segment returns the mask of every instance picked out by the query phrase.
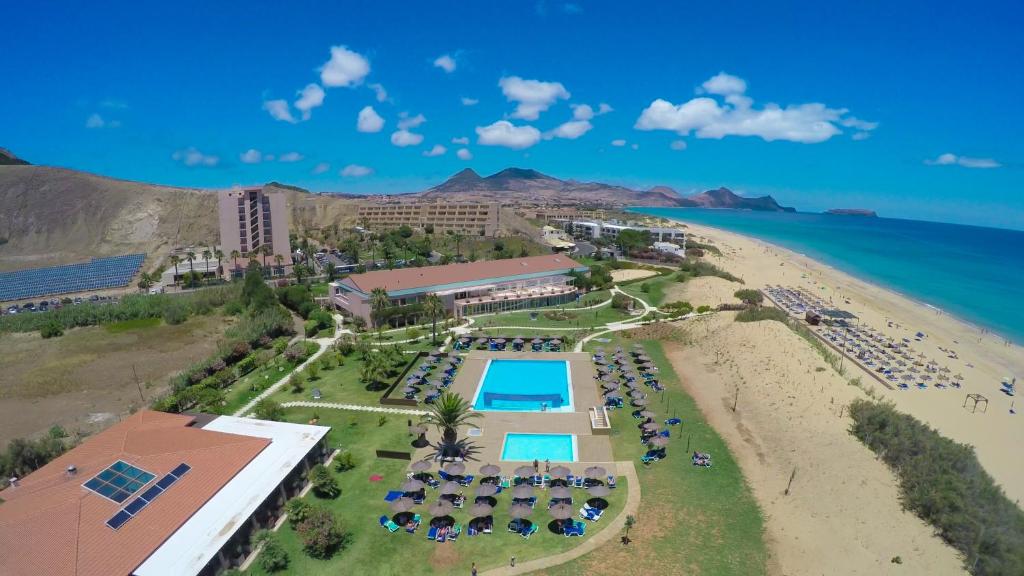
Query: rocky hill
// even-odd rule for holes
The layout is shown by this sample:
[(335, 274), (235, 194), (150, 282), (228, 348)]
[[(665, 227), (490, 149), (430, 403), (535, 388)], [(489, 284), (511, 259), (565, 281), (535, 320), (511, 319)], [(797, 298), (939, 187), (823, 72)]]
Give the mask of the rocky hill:
[(0, 147), (0, 165), (26, 165), (30, 163), (19, 158), (12, 153), (8, 150)]
[(781, 206), (770, 196), (750, 198), (739, 196), (727, 188), (723, 187), (707, 191), (697, 194), (684, 197), (679, 200), (677, 205), (684, 207), (690, 207), (763, 211), (795, 212), (795, 208)]

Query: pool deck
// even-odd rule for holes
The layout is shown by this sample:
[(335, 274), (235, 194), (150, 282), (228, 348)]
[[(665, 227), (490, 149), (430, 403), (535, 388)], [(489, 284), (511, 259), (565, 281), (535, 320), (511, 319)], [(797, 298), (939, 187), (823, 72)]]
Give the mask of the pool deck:
[[(474, 397), (488, 359), (525, 360), (567, 360), (570, 365), (574, 412), (520, 412), (490, 411), (478, 412), (483, 416), (476, 422), (483, 434), (469, 439), (475, 443), (477, 451), (466, 464), (469, 473), (476, 474), (480, 466), (491, 463), (501, 466), (503, 474), (511, 475), (513, 469), (525, 462), (500, 461), (505, 434), (509, 432), (567, 434), (577, 435), (578, 462), (563, 463), (577, 474), (582, 474), (584, 468), (593, 465), (603, 465), (611, 475), (616, 473), (610, 439), (607, 435), (592, 435), (588, 408), (601, 404), (594, 368), (589, 354), (574, 352), (550, 353), (469, 351), (450, 389), (469, 401)], [(428, 457), (430, 449), (419, 449), (414, 455), (415, 460)], [(433, 429), (427, 436), (433, 441), (437, 434)], [(460, 435), (466, 435), (466, 430), (460, 430)]]

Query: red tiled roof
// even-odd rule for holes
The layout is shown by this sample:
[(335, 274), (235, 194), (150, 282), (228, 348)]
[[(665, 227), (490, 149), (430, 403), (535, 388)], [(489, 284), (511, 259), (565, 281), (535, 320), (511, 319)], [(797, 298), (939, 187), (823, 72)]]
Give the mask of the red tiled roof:
[(351, 275), (341, 282), (367, 294), (376, 288), (384, 288), (388, 291), (408, 290), (446, 284), (468, 282), (487, 279), (542, 272), (550, 272), (582, 267), (579, 263), (563, 255), (553, 254), (547, 255), (519, 258), (401, 269), (375, 271)]
[[(222, 433), (189, 427), (193, 417), (149, 411), (141, 411), (87, 440), (82, 444), (19, 481), (18, 485), (0, 492), (5, 503), (0, 504), (0, 574), (35, 574), (51, 576), (127, 576), (271, 442), (267, 439)], [(161, 477), (183, 461), (193, 468), (173, 486), (115, 532), (104, 523), (132, 498), (119, 505), (83, 487), (83, 483), (118, 459)], [(79, 470), (73, 477), (65, 471), (72, 464)]]

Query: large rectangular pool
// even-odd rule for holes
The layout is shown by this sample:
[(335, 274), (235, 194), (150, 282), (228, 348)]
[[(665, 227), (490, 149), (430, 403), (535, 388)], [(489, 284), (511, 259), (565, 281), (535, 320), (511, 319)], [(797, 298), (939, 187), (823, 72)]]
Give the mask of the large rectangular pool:
[(549, 460), (553, 462), (577, 462), (577, 447), (575, 435), (567, 434), (507, 433), (505, 437), (501, 460), (531, 462), (535, 460), (542, 461)]
[(478, 411), (559, 412), (573, 412), (573, 402), (569, 362), (565, 360), (524, 360), (492, 359), (487, 362), (473, 401), (473, 408)]

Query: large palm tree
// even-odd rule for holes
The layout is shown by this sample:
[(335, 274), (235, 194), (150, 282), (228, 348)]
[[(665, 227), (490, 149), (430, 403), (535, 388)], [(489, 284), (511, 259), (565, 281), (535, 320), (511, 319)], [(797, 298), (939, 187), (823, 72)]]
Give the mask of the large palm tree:
[(263, 262), (263, 267), (267, 269), (267, 258), (271, 253), (272, 250), (270, 245), (264, 244), (259, 249), (262, 256)]
[(274, 259), (276, 266), (278, 274), (283, 274), (283, 269), (282, 264), (284, 259), (282, 255), (278, 254), (274, 254)]
[(208, 248), (204, 248), (202, 252), (202, 256), (204, 260), (204, 261), (208, 262), (213, 256), (213, 255), (212, 251)]
[(186, 254), (186, 260), (189, 262), (190, 272), (193, 272), (193, 263), (196, 258), (196, 254), (193, 250), (189, 250)]
[(462, 234), (458, 232), (454, 232), (452, 235), (454, 241), (456, 245), (456, 256), (461, 256), (461, 242), (464, 238)]
[(213, 252), (213, 256), (217, 259), (218, 265), (218, 274), (221, 275), (224, 273), (222, 266), (222, 261), (224, 254), (220, 248), (216, 248)]
[(378, 287), (371, 290), (371, 309), (375, 325), (381, 325), (377, 316), (391, 305), (391, 302), (386, 290), (382, 287)]
[(446, 311), (442, 299), (435, 293), (431, 293), (426, 295), (423, 305), (424, 313), (430, 317), (432, 322), (432, 343), (437, 344), (437, 333), (436, 329), (438, 317), (443, 317)]
[(176, 254), (170, 256), (170, 261), (174, 267), (175, 275), (174, 273), (175, 278), (175, 282), (177, 282), (178, 270), (178, 265), (182, 259)]
[(391, 365), (385, 353), (378, 351), (368, 353), (364, 358), (364, 362), (360, 368), (360, 376), (363, 381), (367, 383), (367, 389), (372, 390), (378, 390), (384, 388), (383, 384), (387, 378), (391, 368)]
[(455, 447), (458, 443), (458, 429), (469, 424), (480, 417), (480, 413), (473, 411), (471, 405), (458, 394), (451, 392), (444, 392), (435, 402), (429, 406), (429, 410), (422, 418), (422, 422), (435, 426), (442, 434), (439, 450), (442, 458), (455, 455), (451, 450), (446, 450), (446, 447)]

